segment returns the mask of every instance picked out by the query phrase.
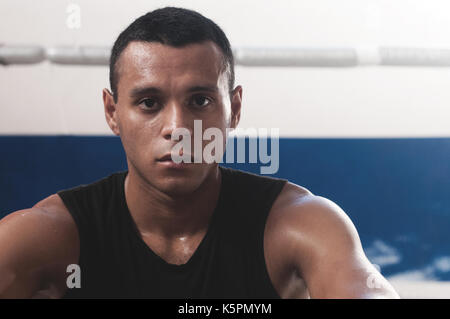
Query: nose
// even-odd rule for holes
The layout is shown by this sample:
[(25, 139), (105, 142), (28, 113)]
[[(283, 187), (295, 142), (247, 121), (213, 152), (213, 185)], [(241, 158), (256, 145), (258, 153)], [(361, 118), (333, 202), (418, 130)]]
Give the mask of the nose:
[(182, 105), (176, 102), (172, 102), (167, 104), (163, 111), (163, 120), (162, 135), (164, 139), (171, 140), (172, 133), (175, 129), (184, 128), (188, 129), (190, 133), (192, 133), (189, 125), (188, 124), (189, 119), (189, 115)]

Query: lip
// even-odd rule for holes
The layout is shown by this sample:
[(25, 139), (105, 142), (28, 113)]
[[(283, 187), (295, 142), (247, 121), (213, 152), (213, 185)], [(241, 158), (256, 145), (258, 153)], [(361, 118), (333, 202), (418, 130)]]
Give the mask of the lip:
[(169, 154), (164, 155), (164, 156), (157, 160), (158, 164), (162, 165), (163, 167), (177, 169), (184, 169), (188, 167), (188, 165), (192, 163), (192, 156), (191, 159), (191, 163), (187, 163), (183, 162), (179, 163), (175, 163), (172, 159), (170, 152)]
[(188, 167), (189, 163), (183, 163), (185, 162), (177, 163), (176, 163), (170, 160), (166, 160), (164, 161), (158, 161), (158, 165), (159, 164), (164, 167), (168, 168), (177, 169), (185, 169)]
[[(168, 161), (173, 162), (171, 153), (167, 153), (169, 154), (166, 154), (162, 157), (156, 160), (159, 162), (164, 162)], [(191, 159), (191, 163), (193, 163), (193, 156), (190, 156)]]

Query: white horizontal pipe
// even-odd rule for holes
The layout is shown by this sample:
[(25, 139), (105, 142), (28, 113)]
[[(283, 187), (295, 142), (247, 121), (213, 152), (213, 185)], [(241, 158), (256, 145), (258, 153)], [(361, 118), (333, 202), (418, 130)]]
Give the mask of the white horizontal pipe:
[(45, 60), (45, 51), (42, 47), (36, 46), (19, 46), (21, 45), (10, 46), (0, 45), (0, 64), (6, 65), (15, 64), (33, 64), (41, 62)]
[(450, 66), (450, 50), (448, 49), (411, 48), (389, 47), (380, 47), (379, 51), (382, 58), (381, 65), (401, 66)]
[[(268, 48), (242, 47), (233, 49), (236, 65), (268, 67), (274, 66), (293, 67), (350, 67), (370, 65), (393, 66), (435, 66), (446, 67), (450, 66), (450, 49), (444, 48), (412, 48), (390, 47), (352, 47), (319, 48), (309, 47), (287, 48)], [(37, 63), (47, 60), (51, 63), (58, 64), (81, 65), (109, 65), (110, 47), (94, 46), (63, 46), (51, 47), (47, 49), (35, 46), (0, 46), (0, 64), (30, 64)]]
[(108, 47), (79, 46), (78, 46), (74, 47), (56, 47), (48, 48), (46, 52), (47, 59), (51, 62), (57, 64), (85, 65), (109, 65), (110, 50), (112, 50)]
[(358, 62), (355, 49), (351, 48), (242, 48), (234, 50), (237, 65), (247, 66), (277, 66), (300, 67), (347, 67), (356, 66)]

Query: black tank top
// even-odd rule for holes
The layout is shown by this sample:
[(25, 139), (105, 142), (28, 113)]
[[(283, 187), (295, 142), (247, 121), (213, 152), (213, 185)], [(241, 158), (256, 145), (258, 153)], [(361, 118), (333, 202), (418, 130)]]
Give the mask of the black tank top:
[(207, 232), (192, 256), (185, 264), (177, 265), (168, 263), (149, 248), (141, 237), (127, 207), (124, 191), (124, 182), (127, 172), (116, 173), (94, 183), (58, 192), (77, 225), (80, 241), (80, 258), (81, 288), (68, 288), (64, 298), (279, 298), (271, 282), (266, 267), (263, 245), (264, 228), (269, 211), (287, 180), (271, 177), (262, 176), (234, 169), (219, 166), (222, 173), (222, 182), (218, 202), (211, 218)]

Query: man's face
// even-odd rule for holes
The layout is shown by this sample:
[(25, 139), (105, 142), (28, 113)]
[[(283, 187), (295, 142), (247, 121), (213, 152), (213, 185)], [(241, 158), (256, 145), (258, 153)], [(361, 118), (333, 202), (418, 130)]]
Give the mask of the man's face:
[[(161, 191), (173, 194), (188, 194), (197, 189), (217, 164), (195, 163), (185, 165), (182, 169), (173, 169), (160, 160), (166, 154), (174, 153), (173, 146), (179, 142), (171, 139), (172, 133), (176, 128), (186, 128), (191, 134), (191, 150), (182, 150), (193, 155), (194, 139), (199, 139), (194, 133), (194, 120), (202, 120), (202, 133), (208, 128), (214, 127), (222, 131), (224, 146), (226, 141), (226, 128), (236, 126), (239, 119), (241, 92), (241, 87), (236, 89), (231, 100), (228, 88), (228, 77), (223, 68), (223, 60), (221, 51), (212, 41), (199, 44), (192, 44), (179, 48), (169, 46), (154, 42), (131, 42), (122, 53), (116, 66), (116, 73), (119, 79), (117, 88), (118, 98), (117, 103), (112, 103), (112, 96), (104, 96), (106, 116), (109, 124), (115, 134), (120, 135), (127, 157), (128, 165), (151, 185)], [(202, 148), (211, 141), (204, 141), (201, 136)]]

